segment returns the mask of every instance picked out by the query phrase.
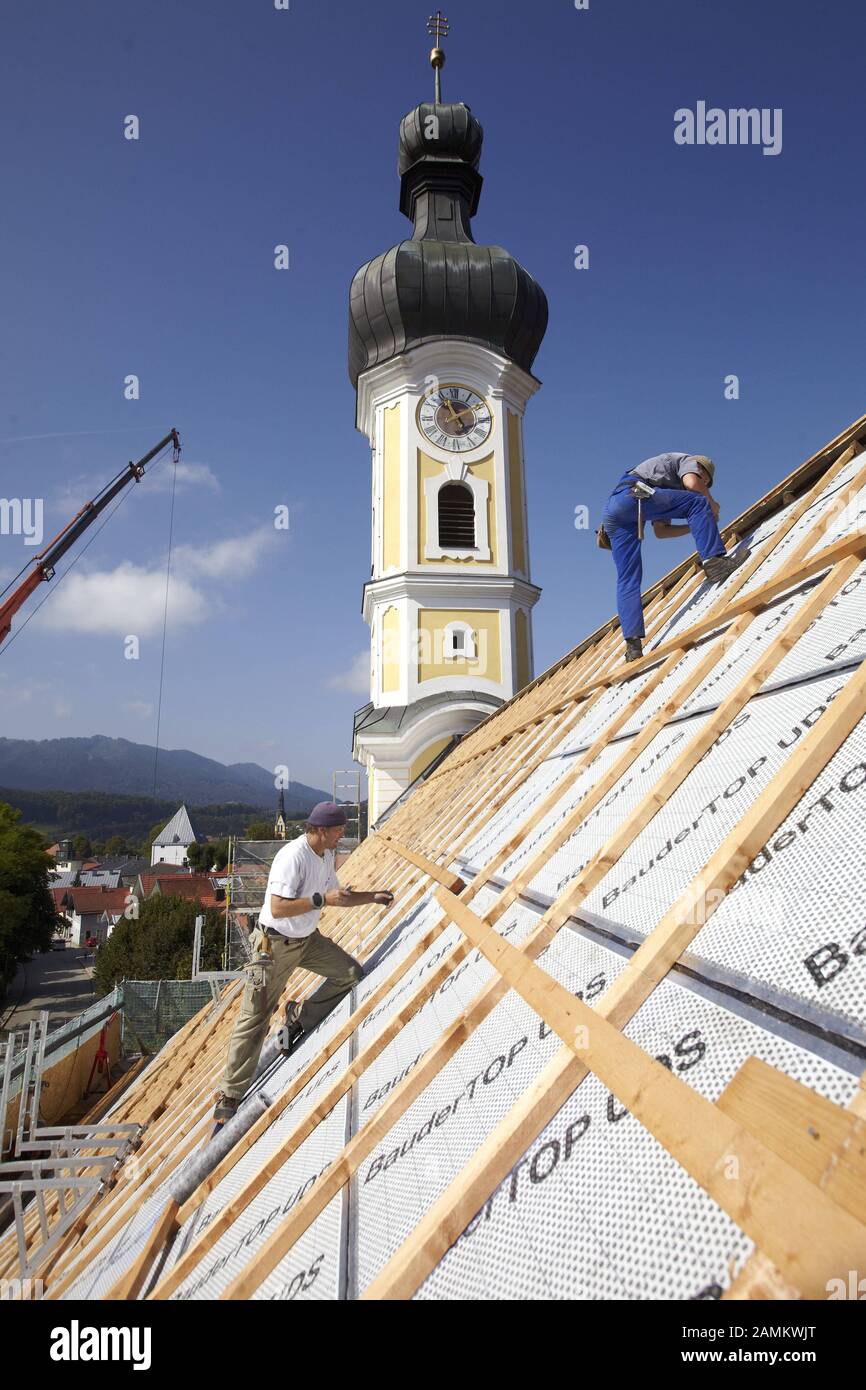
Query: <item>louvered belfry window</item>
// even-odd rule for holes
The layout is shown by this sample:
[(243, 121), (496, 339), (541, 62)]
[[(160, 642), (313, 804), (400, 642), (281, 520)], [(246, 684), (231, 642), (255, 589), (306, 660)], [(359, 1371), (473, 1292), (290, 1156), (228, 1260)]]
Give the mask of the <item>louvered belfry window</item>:
[(438, 495), (439, 548), (475, 548), (475, 528), (474, 499), (472, 491), (462, 483), (448, 483), (440, 489)]

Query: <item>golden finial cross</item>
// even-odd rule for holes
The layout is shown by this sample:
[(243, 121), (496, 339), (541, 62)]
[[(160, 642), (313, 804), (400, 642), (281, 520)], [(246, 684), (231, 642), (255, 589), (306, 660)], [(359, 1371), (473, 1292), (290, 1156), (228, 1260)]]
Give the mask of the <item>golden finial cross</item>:
[(430, 62), (434, 69), (435, 79), (435, 90), (434, 99), (435, 103), (441, 103), (441, 69), (445, 62), (445, 55), (440, 45), (440, 39), (448, 35), (449, 31), (449, 20), (442, 14), (441, 10), (437, 10), (436, 14), (429, 17), (427, 23), (428, 34), (434, 37), (435, 45), (430, 56)]
[(435, 38), (436, 46), (440, 47), (440, 38), (448, 36), (449, 28), (449, 20), (442, 14), (441, 10), (437, 10), (436, 14), (428, 18), (427, 25), (427, 33)]

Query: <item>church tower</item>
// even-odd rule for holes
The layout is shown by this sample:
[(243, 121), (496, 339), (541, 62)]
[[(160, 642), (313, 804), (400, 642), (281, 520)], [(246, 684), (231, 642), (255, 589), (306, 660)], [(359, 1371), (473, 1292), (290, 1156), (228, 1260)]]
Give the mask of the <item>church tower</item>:
[(278, 809), (274, 827), (274, 839), (286, 840), (287, 836), (287, 824), (284, 792), (281, 787), (279, 791)]
[(455, 739), (469, 731), (529, 681), (533, 672), (531, 611), (541, 592), (530, 579), (524, 476), (523, 418), (526, 402), (541, 384), (529, 371), (547, 328), (547, 300), (539, 285), (504, 248), (475, 244), (470, 223), (479, 203), (482, 127), (466, 104), (441, 102), (442, 36), (448, 24), (438, 12), (432, 21), (435, 97), (404, 116), (399, 133), (400, 209), (413, 224), (411, 236), (359, 268), (350, 292), (349, 373), (357, 392), (356, 426), (368, 437), (372, 452), (372, 570), (363, 592), (363, 615), (371, 630), (371, 701), (355, 714), (353, 757), (368, 768), (370, 825)]

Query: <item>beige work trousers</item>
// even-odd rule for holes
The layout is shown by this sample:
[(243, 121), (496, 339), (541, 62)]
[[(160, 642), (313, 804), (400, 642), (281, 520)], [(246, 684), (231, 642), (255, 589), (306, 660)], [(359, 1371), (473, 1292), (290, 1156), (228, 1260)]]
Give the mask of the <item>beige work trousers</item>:
[[(272, 1014), (293, 971), (299, 967), (326, 978), (321, 987), (306, 1000), (291, 1021), (297, 1020), (305, 1032), (311, 1031), (362, 977), (362, 967), (352, 956), (316, 929), (304, 938), (269, 937), (273, 960), (267, 969), (267, 982), (264, 988), (254, 990), (252, 980), (246, 980), (241, 1006), (230, 1041), (227, 1062), (219, 1088), (225, 1095), (239, 1099), (243, 1097), (252, 1081)], [(260, 948), (262, 929), (257, 927), (250, 937), (254, 957)]]

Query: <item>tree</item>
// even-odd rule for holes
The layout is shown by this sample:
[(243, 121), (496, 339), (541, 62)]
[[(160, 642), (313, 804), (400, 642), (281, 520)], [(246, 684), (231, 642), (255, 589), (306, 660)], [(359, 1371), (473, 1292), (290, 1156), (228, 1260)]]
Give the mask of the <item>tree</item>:
[(214, 840), (203, 843), (197, 843), (190, 846), (187, 853), (188, 861), (191, 867), (201, 872), (207, 873), (213, 869), (225, 869), (228, 859), (228, 840), (218, 841)]
[(198, 871), (205, 871), (210, 868), (211, 860), (211, 847), (206, 844), (193, 843), (188, 847), (187, 854), (187, 859), (191, 868)]
[(225, 925), (223, 913), (214, 908), (203, 909), (200, 904), (169, 895), (151, 897), (141, 905), (138, 918), (132, 921), (122, 917), (97, 953), (94, 969), (95, 990), (101, 996), (109, 992), (123, 979), (155, 980), (160, 979), (189, 979), (191, 975), (195, 917), (202, 914), (205, 918), (202, 936), (201, 969), (216, 970), (221, 968)]
[(110, 858), (123, 856), (130, 853), (130, 849), (122, 835), (113, 835), (106, 841), (104, 849), (105, 856)]
[(273, 840), (273, 823), (262, 820), (256, 820), (246, 827), (245, 834), (245, 838), (249, 840)]
[(48, 888), (49, 861), (45, 853), (46, 842), (31, 826), (21, 823), (21, 813), (4, 803), (0, 803), (0, 995), (4, 995), (9, 982), (14, 977), (19, 963), (27, 960), (34, 952), (47, 949), (57, 924), (54, 902)]
[(152, 826), (145, 840), (142, 850), (142, 857), (150, 859), (153, 842), (165, 825), (166, 821), (161, 821)]
[(92, 847), (89, 838), (82, 834), (74, 836), (73, 843), (73, 856), (77, 859), (86, 859), (92, 856)]

